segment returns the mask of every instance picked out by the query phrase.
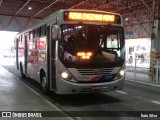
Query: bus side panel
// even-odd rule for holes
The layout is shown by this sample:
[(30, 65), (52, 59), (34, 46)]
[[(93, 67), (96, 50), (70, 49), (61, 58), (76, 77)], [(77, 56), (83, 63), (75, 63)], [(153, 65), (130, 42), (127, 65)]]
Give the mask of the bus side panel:
[(27, 72), (31, 78), (37, 81), (38, 82), (40, 82), (40, 70), (44, 70), (44, 71), (47, 76), (47, 69), (46, 71), (47, 65), (47, 40), (46, 36), (42, 36), (44, 37), (35, 38), (35, 43), (33, 44), (35, 47), (36, 48), (28, 49), (27, 67)]
[(36, 66), (35, 65), (37, 57), (37, 51), (34, 49), (30, 50), (28, 52), (27, 68), (27, 72), (29, 76), (29, 77), (34, 79), (35, 77), (34, 78), (35, 74), (35, 68)]

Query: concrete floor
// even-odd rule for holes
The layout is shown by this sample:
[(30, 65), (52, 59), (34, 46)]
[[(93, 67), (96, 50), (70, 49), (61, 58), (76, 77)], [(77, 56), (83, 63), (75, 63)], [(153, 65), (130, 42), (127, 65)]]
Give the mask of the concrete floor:
[[(3, 65), (3, 69), (0, 65), (0, 120), (29, 120), (27, 119), (36, 120), (65, 120), (67, 119), (74, 120), (70, 117), (61, 117), (29, 118), (1, 118), (1, 111), (54, 111), (58, 111), (59, 109), (56, 108), (55, 103), (59, 105), (61, 108), (60, 110), (71, 111), (71, 116), (73, 111), (96, 110), (103, 111), (107, 110), (114, 111), (114, 110), (119, 111), (129, 111), (127, 110), (141, 111), (139, 110), (146, 111), (151, 110), (155, 111), (159, 111), (160, 100), (159, 95), (159, 88), (160, 84), (155, 83), (155, 81), (152, 81), (148, 74), (144, 73), (137, 72), (136, 76), (134, 76), (134, 72), (132, 71), (126, 73), (126, 78), (125, 87), (123, 91), (118, 91), (108, 92), (97, 95), (91, 95), (77, 96), (73, 97), (73, 96), (58, 97), (55, 95), (49, 97), (49, 100), (47, 99), (48, 97), (44, 96), (39, 92), (35, 92), (33, 91), (37, 91), (37, 87), (31, 87), (32, 82), (27, 80), (21, 80), (20, 75), (13, 66), (13, 65), (7, 66)], [(107, 120), (135, 120), (141, 120), (138, 118), (127, 117), (123, 118), (112, 118), (114, 119), (106, 118), (102, 118), (92, 117), (88, 118), (78, 117), (78, 120)], [(30, 87), (29, 89), (26, 84), (24, 84), (28, 82)], [(137, 82), (142, 82), (143, 84), (137, 84)], [(152, 120), (150, 118), (146, 119), (144, 120)], [(160, 120), (158, 118), (153, 120)], [(149, 85), (143, 85), (144, 83)], [(3, 61), (4, 63), (8, 61)], [(132, 82), (127, 82), (130, 81), (132, 80)], [(52, 103), (50, 102), (55, 101)]]
[[(0, 112), (0, 120), (4, 119), (8, 120), (12, 119), (16, 119), (17, 120), (17, 118), (1, 118), (3, 110), (4, 111), (17, 111), (21, 112), (30, 111), (32, 112), (37, 111), (61, 111), (58, 107), (55, 106), (44, 98), (44, 97), (35, 92), (30, 88), (26, 86), (26, 85), (13, 75), (5, 69), (4, 68), (0, 66)], [(64, 115), (62, 111), (62, 117), (60, 116), (61, 117), (54, 118), (54, 120), (65, 120), (67, 119), (65, 113)], [(42, 119), (46, 120), (53, 119), (53, 118), (49, 117), (51, 118), (37, 118), (41, 120)], [(35, 120), (35, 118), (31, 118), (29, 119), (33, 119)], [(26, 119), (28, 118), (23, 118), (23, 120)], [(19, 117), (18, 119), (20, 119)]]

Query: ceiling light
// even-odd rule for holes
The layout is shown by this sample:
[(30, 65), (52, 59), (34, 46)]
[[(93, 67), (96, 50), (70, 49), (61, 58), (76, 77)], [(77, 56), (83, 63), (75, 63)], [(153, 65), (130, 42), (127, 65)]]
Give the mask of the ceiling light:
[(32, 10), (32, 7), (30, 6), (29, 5), (28, 10)]
[(128, 21), (128, 18), (125, 18), (125, 21)]

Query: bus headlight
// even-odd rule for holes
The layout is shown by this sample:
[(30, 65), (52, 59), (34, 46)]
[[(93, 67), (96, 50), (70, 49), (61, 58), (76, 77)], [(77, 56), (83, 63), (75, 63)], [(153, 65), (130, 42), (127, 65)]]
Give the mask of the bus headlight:
[(121, 69), (119, 72), (119, 75), (122, 76), (125, 74), (125, 70)]
[(125, 75), (125, 70), (123, 69), (121, 69), (117, 74), (114, 79), (115, 80), (119, 79)]
[(61, 78), (63, 78), (65, 80), (71, 80), (72, 78), (72, 77), (69, 73), (64, 71), (60, 71), (59, 73)]
[(62, 71), (61, 76), (63, 79), (67, 79), (69, 75), (67, 72), (63, 72)]

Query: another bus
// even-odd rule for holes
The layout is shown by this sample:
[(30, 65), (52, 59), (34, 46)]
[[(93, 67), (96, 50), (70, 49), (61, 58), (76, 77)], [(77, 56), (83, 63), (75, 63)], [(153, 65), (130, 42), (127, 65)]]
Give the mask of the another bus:
[(16, 36), (17, 46), (19, 41), (24, 44), (24, 61), (19, 59), (18, 45), (16, 52), (17, 67), (20, 71), (23, 78), (25, 77), (29, 77), (35, 80), (41, 84), (44, 93), (48, 93), (49, 91), (53, 91), (58, 94), (68, 94), (91, 93), (107, 91), (118, 90), (122, 90), (124, 86), (125, 72), (125, 47), (124, 32), (123, 21), (121, 15), (114, 13), (92, 10), (81, 10), (77, 9), (73, 10), (63, 10), (58, 11), (54, 13), (42, 20), (34, 26), (17, 34)]

